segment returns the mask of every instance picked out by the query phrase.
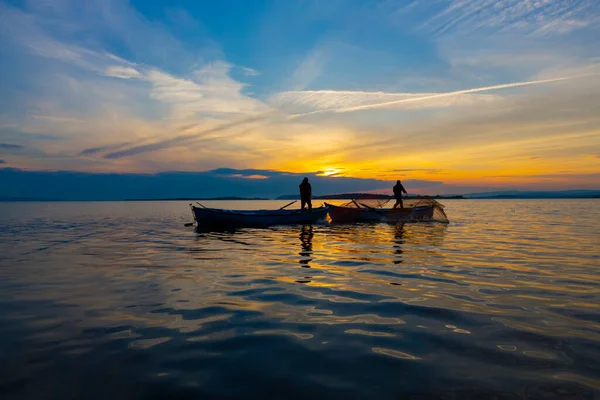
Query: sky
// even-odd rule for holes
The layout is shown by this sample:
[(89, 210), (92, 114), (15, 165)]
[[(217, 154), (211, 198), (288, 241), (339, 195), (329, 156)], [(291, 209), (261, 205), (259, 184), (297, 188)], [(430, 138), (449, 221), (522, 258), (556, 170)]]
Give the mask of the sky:
[[(410, 193), (444, 194), (511, 189), (538, 190), (600, 189), (600, 3), (596, 0), (291, 0), (287, 1), (111, 0), (0, 0), (0, 167), (5, 188), (9, 181), (14, 195), (22, 194), (39, 171), (75, 171), (83, 174), (62, 176), (114, 177), (122, 174), (142, 180), (149, 175), (170, 172), (206, 174), (227, 178), (208, 186), (244, 190), (254, 184), (285, 195), (297, 187), (282, 187), (276, 176), (324, 178), (320, 194), (332, 190), (383, 190), (398, 178), (406, 182)], [(18, 169), (23, 179), (7, 180)]]

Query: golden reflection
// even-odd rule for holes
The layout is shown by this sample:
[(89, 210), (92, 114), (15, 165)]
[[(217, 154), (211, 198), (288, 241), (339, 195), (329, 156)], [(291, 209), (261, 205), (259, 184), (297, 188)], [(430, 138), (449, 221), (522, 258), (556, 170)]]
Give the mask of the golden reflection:
[(314, 334), (304, 333), (300, 333), (289, 330), (281, 329), (271, 329), (267, 330), (258, 330), (251, 333), (253, 335), (278, 335), (293, 336), (301, 340), (306, 340), (314, 338)]
[(600, 380), (595, 378), (571, 373), (567, 372), (561, 372), (554, 375), (555, 379), (573, 382), (592, 388), (596, 390), (600, 390)]
[(372, 347), (372, 351), (378, 354), (384, 355), (396, 358), (408, 360), (420, 360), (421, 358), (406, 353), (391, 349), (376, 347)]
[(170, 340), (172, 339), (169, 337), (160, 337), (162, 338), (145, 339), (141, 339), (133, 341), (129, 343), (129, 347), (135, 349), (147, 349), (154, 346), (161, 344)]
[(366, 336), (383, 337), (397, 337), (398, 335), (385, 332), (367, 331), (368, 330), (358, 329), (349, 329), (344, 332), (346, 333)]

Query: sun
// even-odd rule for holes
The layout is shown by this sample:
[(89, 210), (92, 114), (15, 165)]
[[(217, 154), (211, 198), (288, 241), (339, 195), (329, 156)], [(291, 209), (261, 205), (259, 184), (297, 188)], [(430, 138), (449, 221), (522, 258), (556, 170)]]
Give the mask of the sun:
[(317, 175), (320, 176), (324, 176), (328, 177), (339, 176), (342, 172), (343, 169), (339, 168), (325, 168)]

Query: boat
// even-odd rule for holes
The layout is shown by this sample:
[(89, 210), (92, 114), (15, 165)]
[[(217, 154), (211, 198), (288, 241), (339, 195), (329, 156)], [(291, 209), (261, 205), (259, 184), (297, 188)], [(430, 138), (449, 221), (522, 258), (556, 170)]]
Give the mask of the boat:
[(360, 200), (353, 200), (347, 204), (337, 205), (326, 203), (324, 204), (330, 209), (328, 213), (332, 223), (374, 222), (384, 222), (388, 223), (409, 222), (432, 221), (448, 223), (448, 219), (443, 209), (444, 206), (435, 200), (426, 198), (417, 200), (409, 199), (403, 200), (404, 208), (383, 208), (381, 204), (372, 206)]
[(264, 227), (278, 225), (313, 224), (325, 219), (329, 210), (329, 206), (322, 206), (311, 210), (289, 209), (267, 210), (234, 210), (211, 208), (205, 207), (199, 203), (199, 207), (190, 204), (194, 218), (198, 226), (223, 227)]

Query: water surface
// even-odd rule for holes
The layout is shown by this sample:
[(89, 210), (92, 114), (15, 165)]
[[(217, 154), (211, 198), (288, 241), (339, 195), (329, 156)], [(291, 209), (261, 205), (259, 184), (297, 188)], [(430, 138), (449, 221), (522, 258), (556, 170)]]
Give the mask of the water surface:
[[(444, 202), (451, 224), (389, 224), (296, 226), (199, 233), (182, 226), (192, 218), (186, 202), (6, 203), (0, 212), (0, 397), (5, 398), (230, 398), (458, 398), (595, 398), (600, 389), (600, 200), (455, 200)], [(217, 202), (210, 205), (231, 208), (274, 208), (287, 202)]]

